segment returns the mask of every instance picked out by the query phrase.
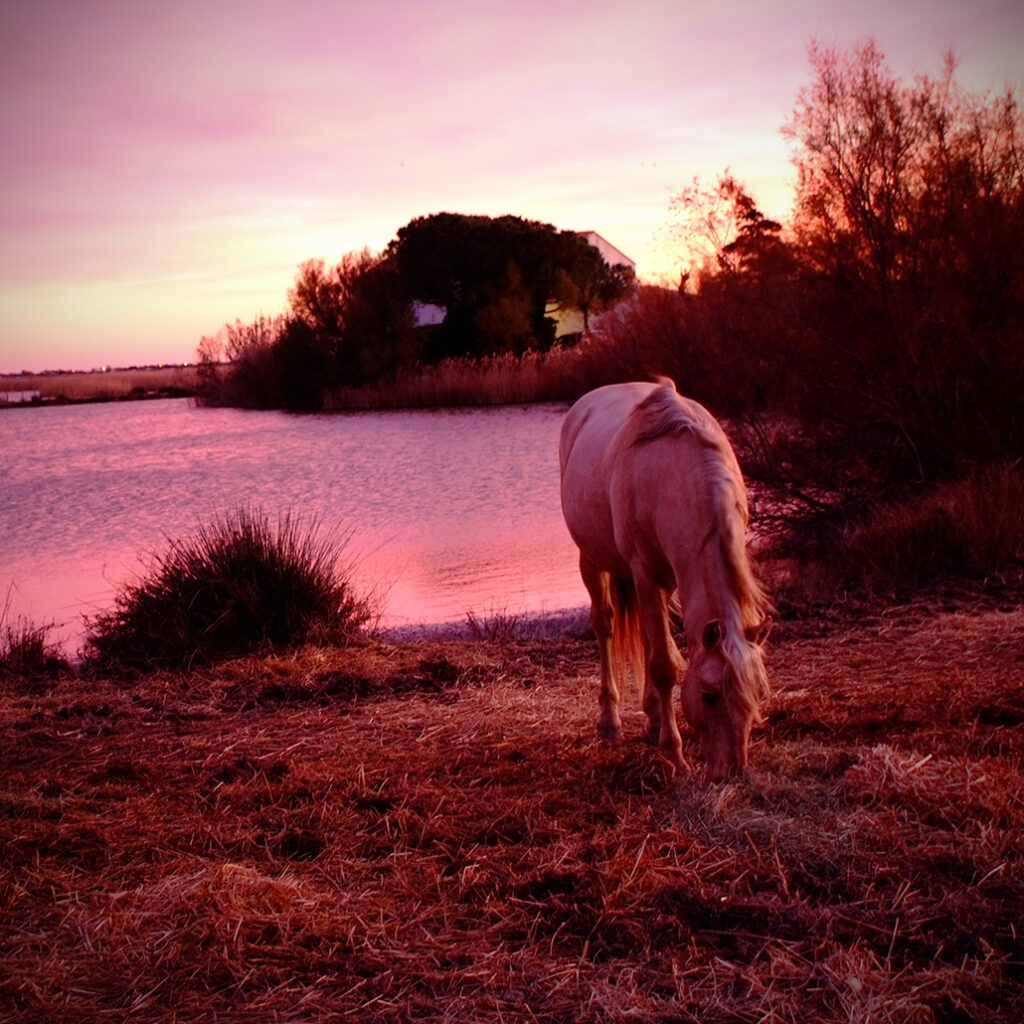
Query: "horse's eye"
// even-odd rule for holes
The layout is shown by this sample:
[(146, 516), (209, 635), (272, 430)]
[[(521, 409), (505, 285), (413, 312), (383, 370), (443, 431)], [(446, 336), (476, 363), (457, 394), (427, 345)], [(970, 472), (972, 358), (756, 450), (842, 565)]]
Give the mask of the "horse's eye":
[(701, 699), (704, 705), (709, 708), (714, 708), (719, 702), (721, 695), (718, 691), (706, 691), (701, 694)]

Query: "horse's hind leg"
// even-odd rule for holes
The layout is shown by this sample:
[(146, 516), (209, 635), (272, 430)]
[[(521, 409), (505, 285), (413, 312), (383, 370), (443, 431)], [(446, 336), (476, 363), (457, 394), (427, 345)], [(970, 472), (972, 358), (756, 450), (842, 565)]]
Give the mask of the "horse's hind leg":
[(619, 692), (614, 673), (614, 662), (612, 648), (614, 624), (614, 607), (612, 601), (610, 575), (596, 568), (585, 556), (581, 555), (580, 562), (581, 575), (591, 600), (591, 623), (598, 641), (600, 656), (600, 681), (598, 731), (600, 738), (608, 740), (621, 740), (622, 726), (619, 708)]
[(648, 716), (650, 729), (649, 738), (651, 742), (657, 742), (673, 762), (680, 767), (688, 767), (682, 755), (682, 742), (672, 704), (672, 692), (681, 671), (683, 660), (670, 632), (668, 612), (668, 594), (654, 583), (638, 578), (636, 586), (647, 655), (644, 694), (644, 708)]

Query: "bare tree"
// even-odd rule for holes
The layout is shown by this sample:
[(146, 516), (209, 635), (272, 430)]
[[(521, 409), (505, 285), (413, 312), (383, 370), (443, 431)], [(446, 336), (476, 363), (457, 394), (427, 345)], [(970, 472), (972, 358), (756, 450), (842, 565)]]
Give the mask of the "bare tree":
[[(889, 424), (900, 434), (924, 476), (950, 471), (960, 463), (1021, 454), (1024, 426), (1019, 397), (1024, 389), (1023, 299), (1024, 251), (1020, 244), (1024, 222), (1024, 119), (1013, 91), (997, 96), (969, 94), (957, 84), (952, 56), (939, 79), (921, 76), (906, 85), (893, 75), (875, 45), (869, 42), (846, 55), (814, 45), (810, 54), (815, 81), (800, 94), (786, 133), (800, 147), (793, 158), (799, 175), (794, 231), (807, 272), (805, 313), (823, 347), (809, 363), (817, 380), (830, 388), (832, 409), (860, 411)], [(852, 403), (835, 405), (836, 394)]]

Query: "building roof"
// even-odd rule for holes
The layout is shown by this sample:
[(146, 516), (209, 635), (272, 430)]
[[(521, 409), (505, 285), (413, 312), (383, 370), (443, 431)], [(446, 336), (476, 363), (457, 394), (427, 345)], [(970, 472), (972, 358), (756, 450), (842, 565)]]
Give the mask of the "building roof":
[(586, 239), (589, 244), (598, 249), (605, 261), (610, 266), (623, 265), (629, 267), (635, 272), (636, 266), (635, 262), (610, 243), (595, 231), (584, 231), (578, 233)]

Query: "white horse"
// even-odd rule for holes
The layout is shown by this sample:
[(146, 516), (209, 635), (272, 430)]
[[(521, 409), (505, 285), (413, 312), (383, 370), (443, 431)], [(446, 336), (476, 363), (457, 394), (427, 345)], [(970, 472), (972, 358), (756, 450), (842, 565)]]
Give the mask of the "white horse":
[(769, 628), (768, 599), (751, 571), (744, 543), (748, 514), (745, 486), (734, 452), (719, 424), (700, 404), (679, 396), (672, 381), (662, 377), (657, 383), (628, 383), (602, 387), (583, 396), (569, 411), (561, 430), (560, 451), (562, 507), (567, 526), (580, 551), (580, 571), (592, 602), (591, 621), (600, 646), (601, 674), (599, 734), (608, 740), (621, 738), (618, 685), (630, 665), (637, 674), (646, 654), (643, 705), (650, 723), (650, 742), (657, 741), (676, 765), (686, 766), (670, 694), (684, 664), (670, 631), (668, 611), (673, 592), (678, 595), (690, 660), (682, 685), (682, 711), (698, 736), (709, 780), (720, 780), (747, 767), (750, 730), (769, 688), (761, 651)]

